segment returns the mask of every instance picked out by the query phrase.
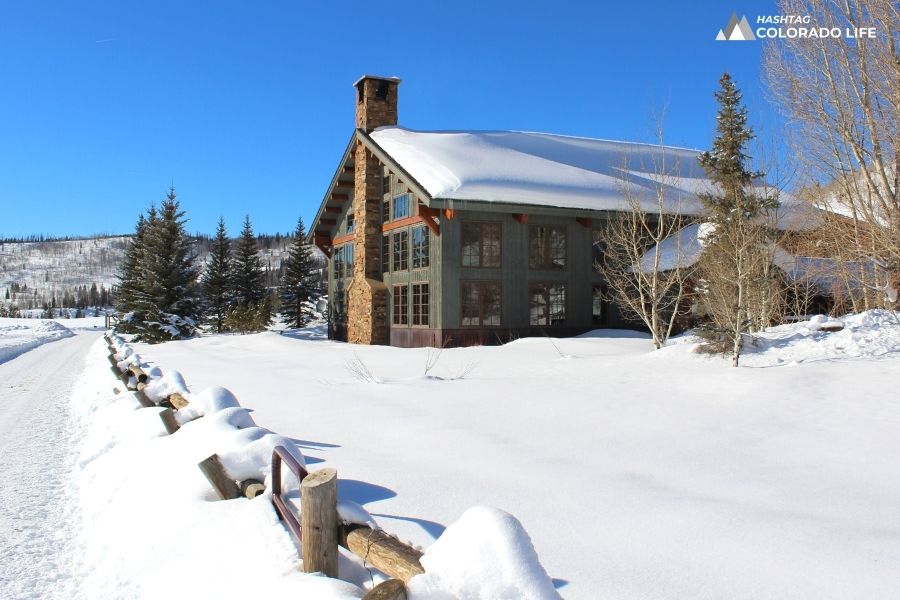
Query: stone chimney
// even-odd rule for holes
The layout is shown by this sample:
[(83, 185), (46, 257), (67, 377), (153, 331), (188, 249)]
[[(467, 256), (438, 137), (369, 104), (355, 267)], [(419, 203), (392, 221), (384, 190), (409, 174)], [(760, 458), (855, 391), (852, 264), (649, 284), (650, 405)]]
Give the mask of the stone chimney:
[(356, 127), (368, 133), (381, 126), (393, 126), (398, 124), (398, 86), (401, 79), (394, 77), (387, 78), (366, 75), (357, 80), (354, 85), (357, 91), (356, 118)]
[[(382, 278), (380, 253), (382, 230), (381, 218), (383, 165), (361, 142), (357, 141), (354, 151), (354, 190), (352, 207), (355, 225), (353, 278), (348, 291), (348, 341), (352, 343), (369, 344), (389, 344), (387, 336), (387, 290)], [(368, 133), (379, 127), (396, 125), (398, 121), (397, 110), (397, 92), (400, 79), (365, 76), (355, 82), (356, 94), (356, 127)]]

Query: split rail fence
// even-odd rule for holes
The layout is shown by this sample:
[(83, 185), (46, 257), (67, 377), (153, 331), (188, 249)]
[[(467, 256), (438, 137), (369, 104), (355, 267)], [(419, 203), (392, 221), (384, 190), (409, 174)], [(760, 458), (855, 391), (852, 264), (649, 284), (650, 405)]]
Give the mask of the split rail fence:
[[(328, 467), (309, 473), (283, 445), (274, 449), (271, 461), (272, 502), (275, 510), (300, 547), (304, 571), (310, 573), (320, 572), (329, 577), (338, 577), (338, 546), (342, 547), (391, 578), (376, 586), (365, 595), (364, 600), (406, 600), (406, 584), (413, 576), (425, 573), (420, 563), (422, 552), (382, 530), (358, 524), (341, 523), (337, 508), (337, 471)], [(175, 413), (190, 403), (183, 395), (175, 392), (155, 403), (144, 391), (151, 378), (144, 368), (121, 353), (113, 335), (108, 332), (105, 337), (110, 353), (111, 370), (135, 396), (144, 408), (161, 407), (160, 418), (169, 435), (175, 434), (180, 427)], [(230, 500), (242, 497), (253, 498), (266, 491), (263, 482), (252, 479), (237, 482), (228, 475), (218, 456), (214, 454), (199, 462), (198, 467), (222, 500)], [(294, 506), (284, 495), (282, 472), (284, 467), (290, 470), (300, 483), (300, 505), (299, 516)]]

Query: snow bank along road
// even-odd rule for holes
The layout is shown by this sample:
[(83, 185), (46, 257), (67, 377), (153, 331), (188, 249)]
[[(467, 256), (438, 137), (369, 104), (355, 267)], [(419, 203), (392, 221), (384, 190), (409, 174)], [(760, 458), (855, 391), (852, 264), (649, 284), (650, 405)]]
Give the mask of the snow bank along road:
[(77, 586), (71, 568), (72, 547), (79, 521), (73, 513), (78, 501), (71, 492), (69, 477), (75, 456), (78, 424), (70, 415), (70, 393), (84, 366), (84, 358), (90, 346), (100, 337), (100, 333), (84, 333), (43, 345), (0, 365), (0, 473), (3, 483), (0, 487), (0, 597), (7, 600), (33, 598), (48, 599), (74, 597)]

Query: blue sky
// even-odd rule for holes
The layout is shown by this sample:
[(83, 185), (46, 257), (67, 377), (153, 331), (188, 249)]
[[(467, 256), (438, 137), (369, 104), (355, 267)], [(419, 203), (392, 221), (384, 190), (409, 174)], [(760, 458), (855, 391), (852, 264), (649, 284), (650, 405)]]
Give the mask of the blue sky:
[(730, 71), (744, 92), (752, 123), (760, 129), (777, 130), (779, 121), (766, 101), (760, 73), (762, 42), (714, 42), (733, 10), (749, 16), (777, 12), (773, 3), (497, 1), (339, 2), (183, 2), (0, 2), (0, 237), (34, 234), (70, 235), (131, 231), (138, 214), (174, 185), (194, 231), (212, 233), (221, 214), (234, 235), (249, 212), (257, 232), (291, 231), (298, 215), (311, 220), (354, 127), (353, 81), (365, 73), (400, 76), (400, 125), (420, 129), (515, 129), (639, 141), (653, 138), (653, 113), (667, 105), (665, 133), (667, 143), (705, 149), (713, 137), (715, 105), (712, 95), (722, 71)]

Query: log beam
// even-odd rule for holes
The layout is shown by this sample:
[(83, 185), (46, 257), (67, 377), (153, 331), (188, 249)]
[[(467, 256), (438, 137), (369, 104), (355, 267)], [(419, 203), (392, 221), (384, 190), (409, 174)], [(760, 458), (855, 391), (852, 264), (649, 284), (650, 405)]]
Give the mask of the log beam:
[(236, 482), (230, 479), (224, 469), (217, 455), (213, 454), (199, 463), (198, 466), (217, 493), (221, 499), (226, 500), (237, 498), (241, 496), (241, 491)]
[(381, 530), (374, 530), (368, 527), (359, 526), (342, 527), (341, 536), (341, 545), (360, 557), (365, 557), (366, 561), (391, 577), (407, 582), (413, 577), (424, 572), (419, 560), (423, 553), (400, 541)]

